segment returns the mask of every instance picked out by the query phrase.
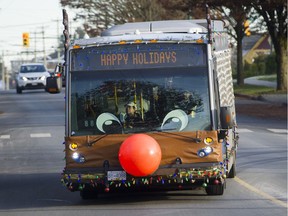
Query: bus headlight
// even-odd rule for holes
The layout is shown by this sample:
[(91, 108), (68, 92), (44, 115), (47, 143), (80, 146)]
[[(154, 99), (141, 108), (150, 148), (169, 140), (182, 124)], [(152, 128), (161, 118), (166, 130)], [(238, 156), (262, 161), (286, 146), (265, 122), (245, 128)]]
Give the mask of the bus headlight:
[(80, 156), (77, 152), (74, 152), (72, 155), (73, 160), (78, 160)]
[(79, 154), (80, 153), (75, 152), (72, 154), (72, 158), (75, 162), (80, 163), (84, 163), (85, 161), (85, 157), (84, 156)]
[(198, 149), (197, 155), (202, 158), (202, 157), (206, 157), (207, 156), (211, 153), (213, 152), (213, 148), (209, 146), (208, 146), (204, 148), (203, 148), (199, 150)]

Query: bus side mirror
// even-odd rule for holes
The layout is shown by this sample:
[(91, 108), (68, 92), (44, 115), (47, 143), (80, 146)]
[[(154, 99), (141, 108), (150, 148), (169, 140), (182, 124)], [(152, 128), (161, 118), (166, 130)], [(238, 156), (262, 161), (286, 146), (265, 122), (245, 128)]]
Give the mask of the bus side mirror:
[(46, 82), (46, 91), (52, 94), (59, 93), (61, 92), (62, 88), (62, 77), (60, 76), (49, 76), (51, 77), (47, 77)]
[(57, 64), (59, 65), (56, 65), (54, 73), (57, 74), (65, 75), (64, 74), (64, 68), (62, 64)]
[(51, 73), (51, 76), (46, 78), (46, 91), (52, 94), (55, 93), (60, 93), (62, 89), (62, 76), (64, 76), (64, 66), (61, 64), (57, 64), (53, 73)]
[(232, 107), (220, 107), (220, 116), (221, 128), (224, 129), (229, 129), (233, 127), (234, 125), (233, 118), (233, 114)]

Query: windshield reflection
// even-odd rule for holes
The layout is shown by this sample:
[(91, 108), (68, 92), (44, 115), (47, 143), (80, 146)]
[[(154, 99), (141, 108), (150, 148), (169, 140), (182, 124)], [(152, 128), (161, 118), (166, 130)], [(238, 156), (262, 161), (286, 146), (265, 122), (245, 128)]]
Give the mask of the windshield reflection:
[(75, 135), (91, 135), (104, 134), (127, 133), (153, 132), (166, 131), (185, 131), (206, 130), (211, 128), (209, 108), (207, 69), (204, 67), (187, 67), (183, 68), (172, 68), (132, 70), (107, 71), (103, 72), (99, 71), (81, 73), (79, 72), (72, 72), (71, 97), (71, 105), (72, 109), (71, 116), (72, 130)]

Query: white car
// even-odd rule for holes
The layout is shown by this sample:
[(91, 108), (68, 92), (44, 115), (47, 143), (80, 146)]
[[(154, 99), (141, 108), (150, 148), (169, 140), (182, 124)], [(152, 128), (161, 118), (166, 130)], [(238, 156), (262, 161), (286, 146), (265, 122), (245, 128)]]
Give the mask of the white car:
[(22, 90), (29, 89), (45, 89), (46, 87), (46, 80), (50, 75), (50, 74), (44, 65), (45, 64), (39, 63), (27, 63), (29, 64), (25, 64), (21, 65), (19, 73), (16, 79), (16, 91), (18, 94), (22, 93)]

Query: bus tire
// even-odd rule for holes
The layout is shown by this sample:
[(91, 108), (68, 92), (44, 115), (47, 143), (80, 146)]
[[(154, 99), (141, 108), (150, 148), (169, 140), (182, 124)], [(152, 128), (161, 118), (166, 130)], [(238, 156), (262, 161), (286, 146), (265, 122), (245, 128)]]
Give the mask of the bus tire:
[(84, 187), (84, 189), (80, 191), (80, 195), (83, 200), (87, 200), (96, 199), (98, 198), (98, 194), (96, 190), (90, 189), (85, 189)]
[(224, 184), (220, 183), (222, 184), (213, 185), (209, 185), (205, 188), (207, 195), (223, 195), (224, 191)]
[(230, 171), (227, 176), (229, 178), (235, 178), (236, 176), (236, 165), (234, 161), (234, 164), (232, 166)]
[(228, 178), (235, 178), (236, 176), (236, 154), (234, 151), (234, 161), (232, 166), (228, 174), (227, 175)]

